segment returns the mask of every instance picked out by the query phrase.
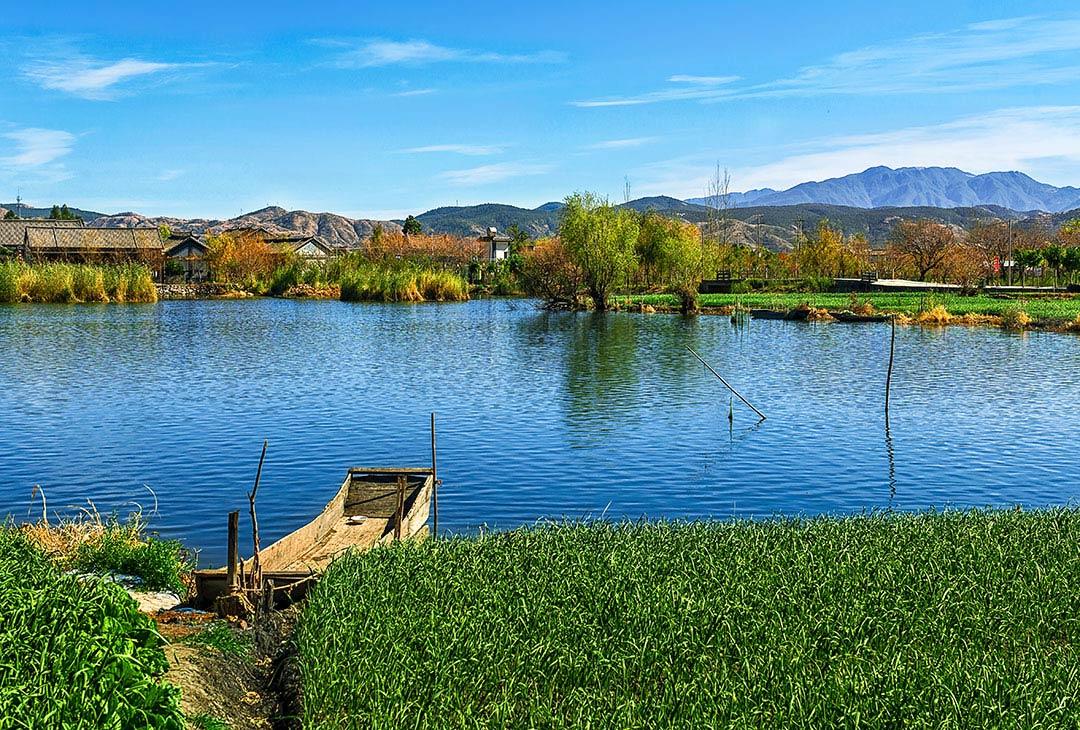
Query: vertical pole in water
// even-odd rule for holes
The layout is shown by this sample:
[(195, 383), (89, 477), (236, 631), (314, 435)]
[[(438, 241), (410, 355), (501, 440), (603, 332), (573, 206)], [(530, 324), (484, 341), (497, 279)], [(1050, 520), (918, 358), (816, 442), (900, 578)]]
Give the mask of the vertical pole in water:
[(227, 593), (230, 594), (237, 592), (238, 588), (237, 566), (239, 558), (239, 536), (238, 531), (239, 511), (233, 511), (228, 514), (228, 552), (227, 575)]
[(886, 424), (888, 423), (889, 415), (891, 380), (894, 359), (895, 341), (895, 328), (896, 316), (895, 314), (890, 317), (891, 325), (890, 350), (886, 384), (885, 401), (885, 416)]
[(397, 507), (395, 513), (395, 523), (394, 532), (396, 541), (400, 541), (402, 537), (402, 528), (406, 479), (404, 475), (397, 476)]
[(431, 418), (431, 448), (432, 470), (433, 522), (432, 534), (436, 538), (438, 534), (438, 486), (436, 450), (436, 415), (432, 411)]

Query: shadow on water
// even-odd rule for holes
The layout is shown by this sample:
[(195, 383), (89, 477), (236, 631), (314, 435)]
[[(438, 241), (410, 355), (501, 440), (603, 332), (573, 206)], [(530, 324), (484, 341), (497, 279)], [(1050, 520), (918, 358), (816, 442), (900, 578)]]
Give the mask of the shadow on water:
[(888, 510), (892, 509), (895, 501), (897, 485), (895, 463), (895, 451), (888, 418), (885, 419), (884, 440), (888, 463), (888, 479), (889, 491)]

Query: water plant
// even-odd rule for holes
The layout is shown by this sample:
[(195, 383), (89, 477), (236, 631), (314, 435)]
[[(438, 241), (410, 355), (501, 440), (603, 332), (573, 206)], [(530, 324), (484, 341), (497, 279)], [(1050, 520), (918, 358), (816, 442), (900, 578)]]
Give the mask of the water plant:
[(1080, 720), (1075, 698), (1080, 674), (1080, 511), (1059, 509), (1038, 512), (982, 511), (700, 523), (571, 524), (400, 545), (346, 557), (336, 562), (311, 595), (297, 630), (306, 726), (324, 728), (369, 727), (815, 727), (864, 725), (874, 727), (1069, 726)]
[(20, 261), (0, 262), (0, 303), (32, 302), (37, 303), (113, 302), (157, 302), (157, 292), (150, 269), (140, 264), (98, 265), (59, 262), (55, 263), (28, 263)]

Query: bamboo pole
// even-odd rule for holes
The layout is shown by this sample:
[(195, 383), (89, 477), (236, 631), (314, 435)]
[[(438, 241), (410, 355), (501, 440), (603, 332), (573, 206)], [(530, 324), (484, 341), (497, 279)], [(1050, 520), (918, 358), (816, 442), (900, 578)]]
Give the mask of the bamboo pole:
[(690, 346), (685, 346), (687, 350), (691, 352), (698, 360), (728, 388), (731, 392), (760, 417), (760, 420), (766, 420), (766, 416), (748, 401), (737, 391), (718, 373), (694, 350)]
[(432, 533), (433, 537), (437, 537), (438, 533), (438, 493), (437, 460), (436, 437), (436, 414), (432, 411), (431, 418), (431, 450), (432, 468), (433, 512), (433, 526)]
[(250, 514), (252, 525), (253, 551), (251, 578), (251, 589), (256, 590), (260, 589), (262, 576), (260, 554), (260, 542), (256, 508), (256, 498), (269, 440), (264, 440), (262, 451), (253, 488), (249, 495)]
[(228, 551), (227, 574), (227, 593), (231, 594), (236, 592), (238, 588), (239, 537), (238, 531), (239, 519), (239, 511), (233, 511), (228, 514)]
[(894, 360), (896, 324), (896, 316), (895, 314), (890, 317), (891, 325), (890, 350), (885, 391), (885, 416), (886, 424), (888, 423), (889, 415), (890, 400), (891, 382)]

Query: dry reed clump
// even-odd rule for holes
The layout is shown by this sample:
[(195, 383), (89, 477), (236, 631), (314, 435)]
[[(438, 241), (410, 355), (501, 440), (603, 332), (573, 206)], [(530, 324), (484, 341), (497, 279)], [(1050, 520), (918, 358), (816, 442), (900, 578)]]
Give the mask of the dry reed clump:
[(1080, 333), (1080, 315), (1077, 315), (1075, 319), (1067, 323), (1064, 327), (1064, 331), (1069, 332)]
[(997, 325), (1001, 323), (1001, 318), (992, 315), (969, 312), (959, 316), (954, 316), (951, 321), (951, 324), (957, 324), (967, 326), (978, 326)]
[(918, 324), (935, 326), (946, 325), (953, 321), (953, 317), (946, 309), (943, 305), (937, 305), (932, 308), (921, 312), (917, 315), (915, 320)]
[(34, 303), (157, 302), (157, 292), (149, 269), (141, 264), (99, 265), (64, 263), (28, 263), (20, 261), (0, 262), (0, 302), (7, 303), (27, 302)]
[(870, 316), (876, 313), (873, 303), (868, 299), (861, 299), (858, 295), (853, 293), (849, 298), (848, 311), (859, 316)]
[(1012, 330), (1021, 330), (1031, 324), (1033, 320), (1022, 308), (1011, 308), (1004, 313), (1001, 318), (1001, 323), (1004, 328)]

